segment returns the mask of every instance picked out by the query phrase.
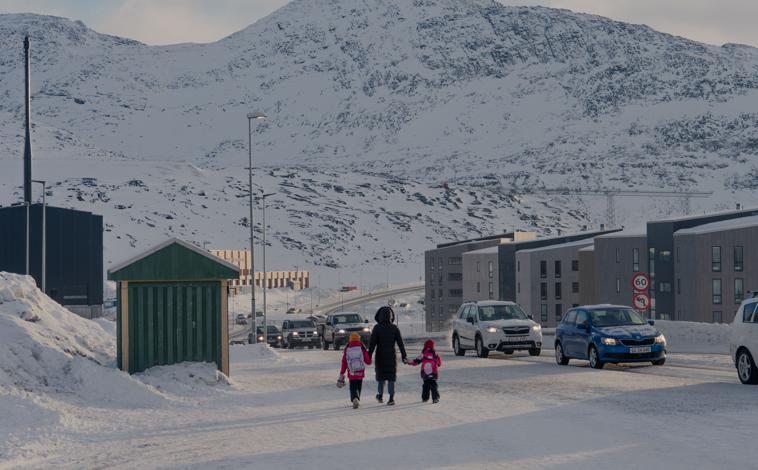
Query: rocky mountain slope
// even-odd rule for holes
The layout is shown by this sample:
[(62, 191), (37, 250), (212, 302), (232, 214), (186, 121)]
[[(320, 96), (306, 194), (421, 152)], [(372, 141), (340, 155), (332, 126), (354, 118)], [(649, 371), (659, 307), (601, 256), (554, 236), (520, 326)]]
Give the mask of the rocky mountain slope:
[[(400, 277), (417, 277), (420, 250), (436, 242), (518, 228), (554, 233), (603, 222), (603, 200), (529, 194), (540, 187), (713, 190), (714, 196), (695, 205), (701, 211), (753, 203), (757, 154), (758, 49), (736, 45), (712, 46), (599, 17), (539, 7), (507, 7), (484, 0), (295, 0), (270, 16), (216, 43), (154, 47), (94, 32), (78, 21), (34, 15), (0, 15), (0, 192), (4, 205), (18, 199), (21, 168), (23, 94), (22, 36), (29, 33), (33, 47), (33, 99), (36, 176), (52, 181), (51, 202), (96, 211), (107, 216), (107, 260), (118, 260), (170, 233), (221, 247), (245, 246), (246, 229), (247, 111), (262, 110), (271, 118), (253, 130), (256, 187), (279, 193), (271, 199), (272, 249), (279, 265), (333, 266), (357, 272), (360, 266), (392, 266)], [(682, 211), (679, 199), (618, 200), (625, 224)]]

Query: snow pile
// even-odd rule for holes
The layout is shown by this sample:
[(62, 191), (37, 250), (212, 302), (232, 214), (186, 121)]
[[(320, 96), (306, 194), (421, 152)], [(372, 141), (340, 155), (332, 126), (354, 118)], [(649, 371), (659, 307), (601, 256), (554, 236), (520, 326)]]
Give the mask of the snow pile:
[(655, 325), (665, 336), (667, 340), (667, 348), (669, 352), (680, 353), (708, 353), (729, 354), (729, 340), (730, 324), (722, 324), (657, 320)]
[(135, 375), (135, 378), (159, 391), (179, 396), (194, 396), (214, 390), (217, 385), (230, 385), (229, 379), (218, 370), (215, 363), (194, 363), (187, 362), (168, 366), (158, 366), (149, 369), (140, 374)]
[(0, 272), (0, 387), (17, 387), (29, 390), (45, 388), (64, 391), (84, 379), (77, 375), (89, 368), (86, 361), (97, 367), (102, 366), (113, 367), (115, 359), (115, 339), (96, 323), (80, 317), (64, 308), (39, 291), (31, 277)]
[[(254, 365), (259, 364), (270, 365), (283, 361), (283, 356), (278, 352), (266, 344), (250, 344), (230, 346), (230, 360), (234, 363), (244, 363), (247, 365)], [(296, 359), (288, 358), (288, 362), (296, 361)]]

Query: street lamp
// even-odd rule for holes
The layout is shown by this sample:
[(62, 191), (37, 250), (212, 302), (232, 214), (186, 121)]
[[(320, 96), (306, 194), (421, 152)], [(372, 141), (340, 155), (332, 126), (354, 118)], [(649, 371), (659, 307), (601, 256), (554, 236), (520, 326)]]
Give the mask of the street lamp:
[(263, 293), (263, 321), (264, 341), (267, 341), (268, 330), (267, 329), (267, 296), (268, 284), (266, 264), (266, 220), (265, 216), (266, 212), (266, 198), (274, 195), (277, 193), (263, 193), (258, 199), (262, 200), (263, 228), (262, 226), (263, 246), (263, 282), (264, 286)]
[(250, 234), (249, 238), (250, 248), (250, 271), (249, 269), (251, 291), (252, 329), (249, 339), (249, 343), (253, 344), (257, 341), (256, 322), (255, 280), (254, 257), (254, 234), (253, 211), (253, 201), (252, 156), (252, 120), (261, 121), (266, 120), (266, 115), (260, 112), (251, 112), (247, 114), (248, 123), (249, 157), (249, 214)]
[(43, 211), (42, 214), (42, 249), (41, 256), (42, 260), (41, 287), (43, 292), (47, 294), (46, 287), (46, 182), (43, 180), (32, 180), (33, 183), (41, 184), (43, 189), (42, 196)]

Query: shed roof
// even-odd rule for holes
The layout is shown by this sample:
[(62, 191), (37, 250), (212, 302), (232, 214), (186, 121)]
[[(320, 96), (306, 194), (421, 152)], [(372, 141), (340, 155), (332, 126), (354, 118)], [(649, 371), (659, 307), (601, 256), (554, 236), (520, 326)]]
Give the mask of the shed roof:
[(180, 281), (233, 279), (239, 277), (239, 268), (187, 242), (177, 238), (172, 238), (126, 261), (119, 264), (108, 270), (108, 279), (116, 281)]

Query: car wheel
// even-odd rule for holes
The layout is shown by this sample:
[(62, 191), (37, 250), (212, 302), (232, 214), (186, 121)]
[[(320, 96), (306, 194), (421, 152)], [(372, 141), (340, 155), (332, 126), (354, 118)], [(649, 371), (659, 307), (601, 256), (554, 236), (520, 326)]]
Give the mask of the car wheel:
[(477, 357), (482, 358), (487, 358), (489, 354), (489, 349), (484, 346), (482, 340), (480, 336), (476, 336), (475, 342), (475, 346), (477, 355)]
[(754, 384), (758, 383), (758, 371), (750, 353), (745, 349), (741, 349), (737, 355), (737, 368), (740, 381), (744, 384)]
[(559, 365), (568, 365), (569, 361), (569, 358), (565, 356), (563, 352), (562, 345), (559, 341), (555, 345), (555, 353), (556, 363)]
[(658, 360), (652, 361), (652, 364), (655, 366), (661, 366), (665, 364), (666, 360), (666, 358), (663, 358)]
[(540, 356), (541, 352), (541, 348), (531, 348), (533, 349), (529, 349), (529, 355), (532, 356)]
[(595, 369), (601, 369), (604, 367), (604, 363), (600, 360), (599, 355), (597, 348), (592, 344), (589, 349), (588, 355), (590, 364), (591, 367)]
[(456, 335), (454, 336), (453, 337), (453, 349), (456, 356), (464, 356), (466, 351), (460, 347), (460, 341), (457, 335)]

